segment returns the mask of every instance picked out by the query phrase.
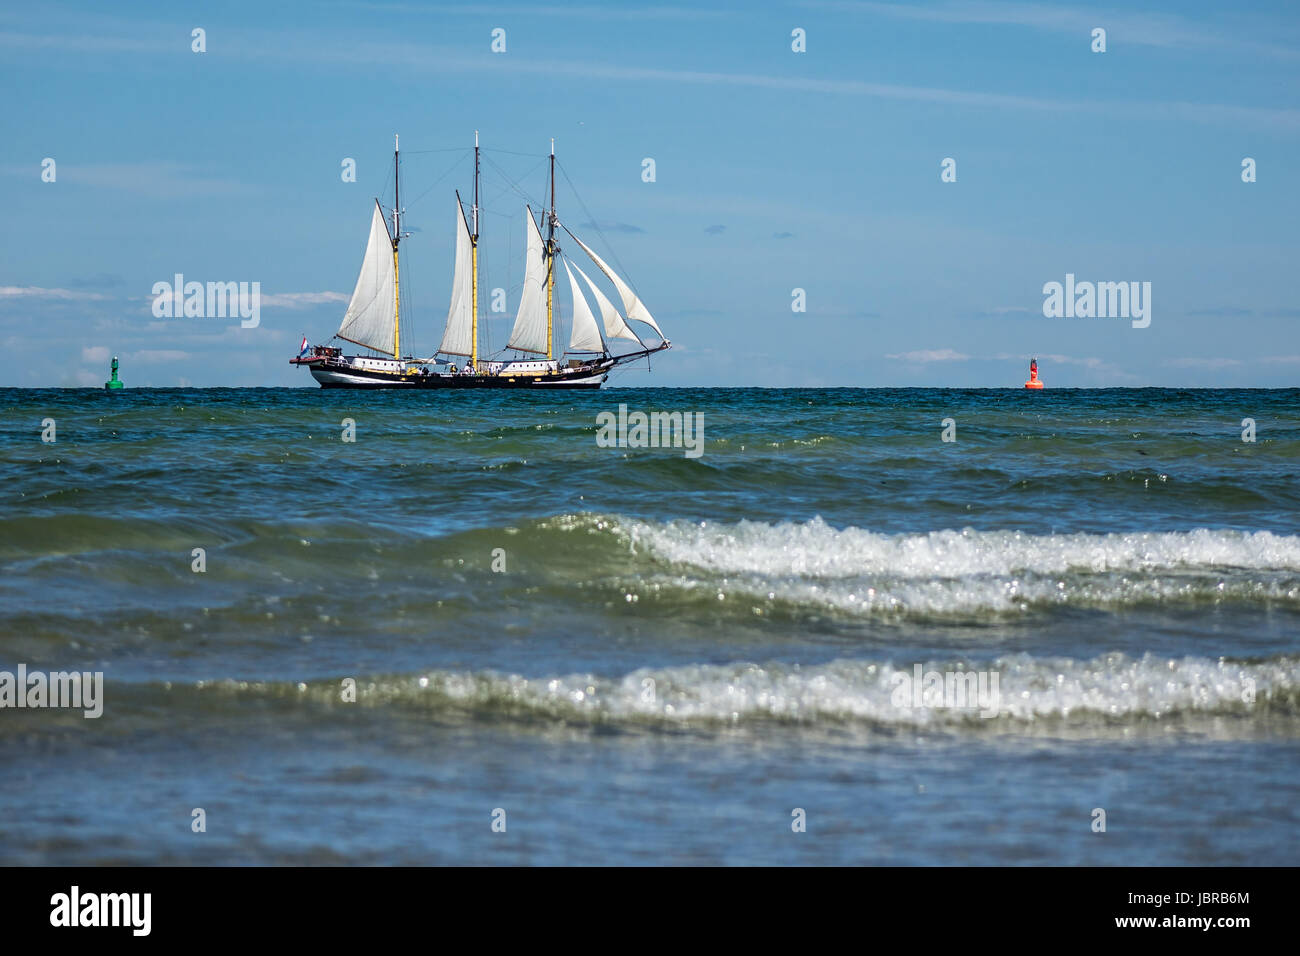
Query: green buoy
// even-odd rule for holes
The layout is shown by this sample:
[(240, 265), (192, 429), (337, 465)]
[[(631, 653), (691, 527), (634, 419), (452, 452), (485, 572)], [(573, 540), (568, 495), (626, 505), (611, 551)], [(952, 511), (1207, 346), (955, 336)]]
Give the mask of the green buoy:
[(111, 378), (104, 386), (106, 390), (120, 389), (124, 388), (124, 383), (118, 379), (119, 361), (116, 356), (112, 358), (111, 369)]

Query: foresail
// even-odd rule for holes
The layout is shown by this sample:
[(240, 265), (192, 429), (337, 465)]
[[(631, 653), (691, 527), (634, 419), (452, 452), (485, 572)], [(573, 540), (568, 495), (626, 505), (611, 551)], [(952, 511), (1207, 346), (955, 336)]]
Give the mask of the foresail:
[(641, 342), (639, 338), (626, 323), (616, 308), (578, 265), (571, 264), (585, 282), (595, 298), (602, 315), (604, 327), (605, 338), (621, 338)]
[(570, 352), (605, 352), (606, 348), (594, 316), (580, 289), (566, 259), (565, 267), (572, 293), (574, 306), (573, 310), (572, 329), (569, 346)]
[(446, 327), (439, 351), (446, 354), (468, 356), (472, 354), (473, 322), (472, 256), (473, 246), (462, 208), (457, 199), (456, 214), (457, 244), (450, 305)]
[(605, 262), (578, 237), (572, 236), (615, 286), (623, 302), (628, 319), (642, 321), (654, 328), (661, 338), (666, 338), (645, 306), (624, 280), (611, 270)]
[(543, 254), (543, 241), (530, 207), (526, 207), (526, 258), (524, 279), (519, 309), (508, 343), (509, 348), (544, 354), (548, 352), (546, 308), (547, 269)]
[(338, 331), (338, 336), (354, 343), (380, 351), (391, 353), (394, 347), (396, 314), (395, 309), (395, 276), (392, 241), (382, 212), (376, 202), (368, 240), (359, 276), (347, 310)]

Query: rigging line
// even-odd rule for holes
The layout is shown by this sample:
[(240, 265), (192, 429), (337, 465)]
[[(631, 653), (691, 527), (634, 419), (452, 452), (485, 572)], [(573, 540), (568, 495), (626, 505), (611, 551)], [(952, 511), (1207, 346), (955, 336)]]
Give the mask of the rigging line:
[(564, 176), (572, 193), (586, 215), (593, 228), (601, 238), (615, 263), (619, 268), (619, 273), (629, 284), (640, 298), (639, 292), (632, 281), (628, 272), (619, 259), (613, 246), (600, 228), (597, 220), (592, 216), (567, 173), (562, 163), (557, 158), (556, 165)]
[(408, 207), (413, 205), (429, 194), (432, 190), (459, 168), (468, 156), (462, 156), (461, 159), (450, 168), (414, 200), (408, 202)]
[[(403, 248), (401, 255), (405, 263), (403, 274), (407, 277), (401, 282), (404, 293), (401, 298), (404, 315), (403, 320), (403, 330), (410, 330), (402, 337), (411, 343), (419, 342), (419, 338), (416, 334), (415, 317), (417, 296), (412, 288), (415, 271), (411, 264), (411, 258), (409, 246)], [(417, 357), (421, 352), (408, 344), (404, 350)]]
[(387, 192), (393, 181), (391, 168), (385, 178), (383, 187), (376, 198), (378, 198), (381, 206), (390, 209), (393, 207), (385, 207), (384, 200), (386, 196)]
[(404, 154), (418, 155), (425, 154), (453, 152), (462, 152), (467, 154), (473, 150), (469, 147), (453, 147), (451, 148), (416, 150), (403, 150)]
[[(485, 159), (511, 188), (522, 198), (531, 205), (536, 203), (536, 199), (523, 191), (518, 182), (511, 177), (497, 164), (489, 158)], [(524, 178), (530, 175), (550, 157), (545, 157), (526, 174)], [(504, 191), (499, 195), (505, 195)]]
[(488, 148), (484, 147), (481, 152), (488, 153), (498, 153), (536, 158), (540, 157), (543, 161), (548, 158), (548, 154), (537, 154), (520, 152), (494, 148)]
[[(496, 204), (509, 190), (509, 188), (502, 190), (491, 199), (492, 204)], [(485, 206), (481, 206), (479, 211), (485, 211)]]
[[(487, 353), (491, 355), (492, 335), (491, 323), (487, 317), (489, 313), (483, 313), (478, 324), (480, 335), (487, 340)], [(480, 281), (489, 271), (489, 257), (486, 249), (483, 249), (479, 257), (479, 263)], [(483, 303), (484, 297), (480, 294), (479, 300), (480, 310)], [(488, 300), (492, 296), (489, 288)]]

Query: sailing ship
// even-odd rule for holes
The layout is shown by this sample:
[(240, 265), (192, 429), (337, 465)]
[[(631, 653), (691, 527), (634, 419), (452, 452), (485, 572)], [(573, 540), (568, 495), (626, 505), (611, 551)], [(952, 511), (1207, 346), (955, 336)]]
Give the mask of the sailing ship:
[[(671, 344), (647, 308), (625, 280), (558, 219), (555, 207), (555, 151), (551, 142), (548, 206), (541, 225), (529, 204), (524, 210), (526, 236), (525, 273), (519, 308), (506, 349), (527, 354), (527, 358), (484, 359), (479, 353), (478, 274), (480, 157), (477, 131), (474, 149), (474, 199), (469, 218), (456, 191), (456, 248), (450, 307), (438, 352), (423, 359), (401, 352), (399, 243), (410, 234), (402, 234), (399, 186), (399, 141), (395, 136), (392, 226), (376, 198), (361, 270), (347, 309), (334, 338), (367, 349), (369, 354), (344, 354), (343, 347), (329, 344), (308, 346), (305, 337), (299, 354), (289, 364), (306, 367), (323, 388), (600, 388), (614, 367), (668, 349)], [(572, 297), (571, 333), (566, 351), (555, 357), (555, 285), (557, 265), (563, 265)], [(621, 313), (580, 266), (561, 251), (558, 231), (566, 233), (615, 288), (625, 310)], [(629, 323), (642, 322), (656, 333), (659, 343), (647, 345)], [(610, 346), (611, 339), (635, 342), (640, 348), (615, 353)], [(599, 323), (583, 290), (584, 285), (596, 303)]]

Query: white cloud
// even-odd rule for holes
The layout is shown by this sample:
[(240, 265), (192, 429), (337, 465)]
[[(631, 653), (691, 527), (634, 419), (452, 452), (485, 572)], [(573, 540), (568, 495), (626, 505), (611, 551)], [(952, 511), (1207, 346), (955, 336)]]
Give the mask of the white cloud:
[[(1300, 109), (1170, 102), (1073, 101), (969, 90), (806, 77), (640, 67), (620, 64), (598, 64), (582, 58), (555, 60), (476, 56), (454, 48), (438, 48), (411, 42), (334, 41), (316, 35), (236, 32), (230, 35), (229, 55), (250, 59), (272, 59), (281, 64), (292, 61), (326, 65), (339, 63), (402, 68), (420, 73), (515, 73), (545, 77), (565, 75), (588, 80), (666, 82), (799, 91), (971, 107), (1025, 109), (1055, 113), (1084, 112), (1143, 118), (1174, 115), (1188, 121), (1242, 123), (1272, 127), (1300, 128)], [(102, 35), (33, 36), (0, 32), (0, 47), (115, 52), (114, 41)], [(149, 189), (148, 179), (140, 174), (145, 164), (136, 164), (132, 171), (117, 174), (121, 188)], [(1153, 42), (1169, 32), (1158, 24), (1133, 33)], [(243, 188), (234, 182), (212, 180), (209, 185), (218, 190)], [(165, 176), (178, 176), (176, 164), (153, 164)], [(179, 184), (179, 196), (192, 195), (196, 182)], [(162, 43), (156, 53), (173, 52)]]
[(1162, 364), (1170, 367), (1181, 368), (1201, 368), (1213, 370), (1243, 365), (1240, 360), (1229, 358), (1203, 358), (1187, 357), (1166, 360)]
[(1042, 363), (1049, 363), (1057, 365), (1074, 365), (1090, 369), (1114, 372), (1120, 371), (1118, 367), (1097, 357), (1079, 357), (1050, 353), (1037, 353), (1033, 355), (1026, 353), (1000, 353), (989, 357), (993, 360), (1000, 361), (1025, 361), (1029, 358), (1036, 358)]
[(948, 349), (923, 350), (887, 355), (887, 359), (921, 363), (952, 361), (968, 361), (971, 356)]
[[(324, 304), (347, 303), (351, 296), (339, 292), (324, 291), (318, 292), (260, 293), (260, 308), (302, 309)], [(169, 311), (173, 297), (177, 300), (177, 305), (183, 305), (184, 295), (173, 296), (173, 290), (170, 286), (156, 296), (152, 295), (141, 300), (144, 304), (143, 309), (152, 315), (155, 302), (160, 303), (164, 311)], [(163, 323), (150, 323), (151, 327), (162, 327)], [(175, 322), (176, 318), (168, 321)]]
[(186, 361), (192, 358), (191, 352), (177, 350), (141, 350), (128, 355), (127, 360), (142, 364), (147, 364)]
[(260, 299), (262, 307), (304, 308), (319, 304), (332, 303), (347, 303), (351, 297), (343, 293), (326, 291), (324, 292), (304, 292), (296, 293), (262, 294)]
[(84, 347), (81, 351), (81, 359), (83, 362), (96, 364), (108, 361), (110, 357), (110, 350), (104, 346), (95, 346), (91, 347)]
[[(252, 187), (233, 179), (207, 175), (195, 166), (163, 161), (107, 164), (78, 164), (69, 161), (58, 164), (58, 183), (116, 190), (162, 199), (180, 199), (198, 196), (231, 195), (253, 192)], [(30, 175), (30, 167), (6, 165), (0, 171), (8, 175)]]
[(56, 288), (46, 288), (31, 286), (24, 287), (16, 286), (0, 286), (0, 297), (7, 298), (40, 298), (70, 300), (104, 300), (110, 297), (102, 294)]
[(1233, 38), (1220, 29), (1203, 28), (1178, 15), (1114, 9), (1102, 11), (1088, 4), (1073, 9), (1064, 5), (996, 0), (952, 0), (930, 4), (875, 2), (868, 0), (805, 0), (804, 6), (847, 12), (857, 12), (940, 23), (1017, 26), (1089, 37), (1094, 27), (1105, 27), (1110, 41), (1131, 45), (1189, 49), (1232, 48), (1254, 55), (1265, 55), (1294, 59), (1298, 52), (1284, 45)]

